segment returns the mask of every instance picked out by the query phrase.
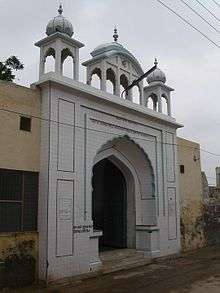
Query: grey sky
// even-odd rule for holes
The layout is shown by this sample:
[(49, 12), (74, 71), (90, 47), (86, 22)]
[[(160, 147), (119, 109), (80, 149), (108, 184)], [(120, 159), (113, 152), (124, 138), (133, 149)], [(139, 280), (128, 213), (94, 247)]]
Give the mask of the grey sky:
[[(85, 47), (81, 51), (81, 62), (87, 60), (91, 51), (99, 44), (112, 41), (113, 27), (117, 25), (119, 32), (119, 41), (137, 57), (145, 70), (152, 66), (154, 57), (158, 58), (160, 67), (167, 75), (167, 84), (175, 89), (172, 99), (173, 116), (180, 122), (184, 124), (184, 128), (178, 131), (178, 135), (199, 142), (204, 149), (220, 154), (220, 141), (219, 137), (220, 121), (219, 115), (220, 111), (220, 98), (219, 94), (220, 78), (220, 50), (205, 39), (164, 8), (155, 0), (123, 0), (119, 1), (113, 0), (85, 0), (77, 1), (63, 0), (64, 15), (72, 22), (75, 31), (74, 38), (84, 43)], [(0, 33), (1, 37), (0, 54), (2, 60), (13, 54), (18, 56), (25, 63), (25, 70), (17, 75), (17, 83), (28, 85), (38, 79), (38, 73), (39, 49), (35, 47), (34, 43), (44, 37), (47, 22), (56, 15), (59, 1), (53, 0), (23, 0), (19, 1), (13, 0), (0, 0)], [(220, 45), (220, 35), (205, 24), (191, 11), (178, 0), (162, 0), (167, 4), (171, 6), (189, 20)], [(201, 152), (202, 158), (202, 168), (207, 172), (207, 176), (215, 177), (214, 167), (220, 164), (220, 157), (215, 157)], [(220, 30), (220, 22), (211, 16), (194, 0), (184, 0), (191, 5), (218, 29)], [(211, 0), (200, 0), (210, 9), (220, 18), (220, 8)], [(81, 79), (84, 80), (85, 72), (82, 66), (81, 71)], [(215, 180), (210, 178), (209, 183), (215, 183)]]

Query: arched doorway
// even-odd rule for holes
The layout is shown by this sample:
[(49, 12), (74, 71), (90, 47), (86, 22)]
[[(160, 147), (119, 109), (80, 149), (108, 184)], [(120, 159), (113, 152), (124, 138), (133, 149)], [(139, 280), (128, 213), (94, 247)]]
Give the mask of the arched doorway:
[[(110, 194), (118, 195), (117, 200), (120, 200), (120, 207), (121, 209), (119, 217), (117, 211), (112, 213), (114, 220), (121, 220), (120, 229), (124, 229), (122, 233), (122, 242), (112, 244), (103, 242), (105, 236), (99, 241), (101, 246), (104, 244), (114, 248), (124, 248), (135, 249), (147, 245), (146, 239), (144, 240), (142, 231), (139, 227), (156, 225), (157, 221), (157, 213), (155, 191), (155, 178), (151, 162), (142, 148), (127, 136), (120, 136), (108, 141), (101, 146), (93, 159), (92, 180), (91, 180), (93, 192), (92, 193), (92, 209), (93, 230), (103, 231), (103, 234), (114, 233), (114, 225), (111, 225), (109, 232), (105, 229), (103, 217), (108, 215), (103, 208), (103, 201), (112, 199)], [(111, 170), (104, 171), (107, 164)], [(112, 176), (107, 173), (112, 171)], [(107, 185), (105, 178), (107, 177)], [(112, 223), (109, 219), (108, 223)], [(112, 202), (117, 202), (116, 200)], [(115, 233), (117, 234), (117, 229)]]
[(103, 234), (99, 242), (100, 250), (110, 249), (117, 248), (127, 248), (127, 190), (126, 181), (124, 176), (120, 169), (112, 162), (108, 159), (104, 159), (95, 164), (93, 168), (93, 178), (92, 183), (93, 187), (92, 202), (92, 211), (93, 225), (95, 230), (101, 230)]

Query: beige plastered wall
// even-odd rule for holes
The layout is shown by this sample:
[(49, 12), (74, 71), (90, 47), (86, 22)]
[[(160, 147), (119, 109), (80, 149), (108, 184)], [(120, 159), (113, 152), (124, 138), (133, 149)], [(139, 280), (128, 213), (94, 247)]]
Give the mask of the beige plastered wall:
[(40, 117), (41, 107), (41, 100), (40, 93), (37, 89), (32, 89), (17, 85), (11, 82), (6, 82), (0, 81), (0, 142), (0, 168), (30, 171), (39, 171), (40, 153), (40, 119), (32, 118), (31, 125), (31, 132), (23, 131), (19, 129), (20, 125), (20, 116), (24, 115), (28, 117), (31, 116)]
[[(31, 132), (21, 131), (20, 129), (20, 116), (24, 116), (31, 117), (31, 116), (40, 117), (41, 107), (40, 91), (17, 85), (11, 82), (6, 82), (0, 81), (0, 168), (27, 171), (39, 171), (40, 157), (40, 120), (32, 117), (31, 126)], [(38, 255), (38, 232), (19, 232), (17, 233), (0, 233), (0, 259), (3, 260), (11, 253), (9, 249), (14, 249), (24, 242), (32, 241), (34, 243), (33, 248), (31, 253), (37, 261)]]
[[(178, 161), (179, 177), (180, 197), (181, 219), (181, 242), (183, 251), (196, 249), (205, 246), (204, 227), (203, 210), (202, 187), (201, 162), (200, 157), (200, 144), (181, 138), (177, 138), (177, 151)], [(184, 165), (185, 172), (182, 175), (180, 172), (180, 165)]]

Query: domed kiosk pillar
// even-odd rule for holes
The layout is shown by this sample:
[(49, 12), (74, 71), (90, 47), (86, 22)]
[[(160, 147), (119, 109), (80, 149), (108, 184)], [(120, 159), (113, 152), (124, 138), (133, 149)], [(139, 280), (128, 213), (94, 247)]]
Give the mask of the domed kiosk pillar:
[[(147, 77), (147, 81), (149, 85), (144, 88), (144, 94), (145, 104), (148, 108), (149, 106), (149, 99), (153, 99), (152, 100), (153, 105), (152, 110), (157, 111), (161, 113), (166, 114), (171, 117), (171, 108), (170, 95), (172, 91), (175, 91), (172, 88), (165, 85), (166, 81), (166, 77), (162, 70), (158, 68), (157, 68)], [(158, 65), (157, 59), (155, 59), (154, 65)], [(164, 106), (165, 104), (166, 108), (165, 110)]]
[(69, 56), (72, 58), (73, 66), (72, 79), (79, 81), (79, 49), (85, 45), (72, 38), (73, 34), (73, 27), (71, 23), (62, 15), (63, 11), (61, 4), (58, 10), (59, 15), (50, 20), (47, 26), (46, 31), (47, 37), (34, 44), (38, 47), (40, 47), (40, 53), (39, 76), (40, 80), (45, 74), (45, 65), (47, 57), (51, 56), (55, 59), (54, 73), (58, 76), (63, 76), (63, 64), (66, 58)]

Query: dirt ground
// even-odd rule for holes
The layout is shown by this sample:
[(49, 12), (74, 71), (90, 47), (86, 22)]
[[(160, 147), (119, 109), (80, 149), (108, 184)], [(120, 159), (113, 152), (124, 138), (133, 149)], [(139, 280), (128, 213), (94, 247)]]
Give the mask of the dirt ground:
[(15, 290), (12, 292), (26, 293), (28, 292), (51, 293), (126, 293), (183, 293), (187, 292), (192, 293), (220, 293), (220, 248), (206, 248), (198, 251), (192, 252), (176, 259), (170, 259), (158, 260), (149, 265), (107, 275), (102, 275), (95, 278), (80, 280), (67, 284), (64, 286), (54, 286), (50, 288), (28, 288), (20, 290)]

